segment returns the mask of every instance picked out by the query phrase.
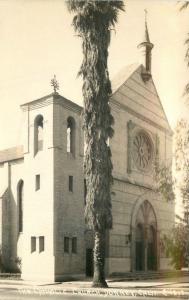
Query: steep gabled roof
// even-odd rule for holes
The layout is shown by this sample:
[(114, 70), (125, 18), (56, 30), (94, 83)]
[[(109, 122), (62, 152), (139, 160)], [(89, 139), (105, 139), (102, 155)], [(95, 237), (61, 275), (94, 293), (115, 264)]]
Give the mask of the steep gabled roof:
[(140, 65), (141, 64), (136, 63), (134, 64), (128, 65), (126, 66), (118, 72), (115, 76), (111, 81), (112, 89), (112, 94), (113, 94), (118, 90), (121, 85), (125, 83), (128, 78), (133, 74)]
[(17, 147), (10, 148), (0, 151), (0, 163), (2, 163), (14, 160), (20, 159), (24, 157), (23, 148), (22, 144), (21, 146), (17, 146)]
[(144, 117), (152, 123), (156, 124), (171, 134), (172, 134), (172, 131), (163, 108), (161, 101), (158, 94), (152, 78), (151, 78), (146, 82), (144, 82), (141, 75), (145, 70), (144, 66), (139, 64), (133, 64), (124, 68), (113, 78), (112, 83), (112, 101), (115, 101), (126, 108), (134, 113), (142, 118)]

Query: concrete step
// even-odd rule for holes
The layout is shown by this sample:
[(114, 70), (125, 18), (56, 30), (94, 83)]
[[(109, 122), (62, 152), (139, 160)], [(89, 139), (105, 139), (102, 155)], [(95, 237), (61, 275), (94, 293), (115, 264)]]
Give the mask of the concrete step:
[(142, 271), (141, 272), (137, 271), (138, 272), (132, 272), (120, 273), (118, 272), (112, 273), (110, 277), (113, 278), (117, 278), (119, 277), (120, 279), (123, 278), (130, 280), (140, 280), (151, 279), (170, 278), (176, 277), (189, 276), (189, 271), (184, 270), (184, 271), (179, 270), (179, 271), (174, 270), (172, 271), (166, 270), (168, 271), (150, 271), (146, 272)]

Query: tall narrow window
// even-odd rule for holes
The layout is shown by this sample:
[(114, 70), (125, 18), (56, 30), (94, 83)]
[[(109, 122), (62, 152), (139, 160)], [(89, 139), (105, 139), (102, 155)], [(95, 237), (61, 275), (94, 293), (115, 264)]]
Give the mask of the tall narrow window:
[(36, 117), (34, 123), (34, 153), (36, 154), (38, 151), (42, 151), (43, 149), (43, 116), (40, 115)]
[(72, 239), (72, 253), (77, 253), (77, 239), (78, 238), (74, 237)]
[(67, 120), (67, 153), (71, 153), (74, 154), (75, 150), (75, 122), (73, 118), (69, 117)]
[(35, 252), (36, 250), (36, 237), (32, 236), (31, 239), (31, 253)]
[(40, 236), (39, 239), (39, 252), (43, 252), (45, 249), (45, 241), (44, 236)]
[(65, 253), (69, 253), (69, 237), (64, 237), (64, 251)]
[(36, 191), (40, 189), (40, 175), (38, 175), (40, 174), (36, 175), (35, 180), (35, 189)]
[(20, 180), (19, 184), (18, 182), (18, 229), (19, 233), (23, 231), (23, 188), (24, 184), (23, 180)]
[(69, 191), (72, 192), (73, 192), (73, 176), (69, 176)]

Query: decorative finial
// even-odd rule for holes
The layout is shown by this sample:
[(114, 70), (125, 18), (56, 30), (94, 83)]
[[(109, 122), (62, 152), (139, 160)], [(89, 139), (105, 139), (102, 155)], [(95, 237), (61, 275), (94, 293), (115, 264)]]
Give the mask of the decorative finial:
[(148, 12), (147, 9), (144, 9), (145, 15), (145, 23), (147, 23), (147, 16)]
[(142, 49), (143, 59), (144, 60), (143, 63), (144, 68), (141, 74), (144, 81), (144, 82), (148, 81), (151, 77), (151, 52), (153, 48), (154, 45), (150, 42), (149, 34), (148, 30), (147, 21), (147, 17), (148, 13), (147, 9), (144, 9), (145, 17), (145, 24), (144, 38), (142, 42), (137, 47)]
[(144, 9), (145, 17), (145, 37), (144, 42), (150, 43), (149, 33), (148, 33), (147, 18), (148, 13), (147, 9)]
[(51, 86), (53, 87), (54, 91), (54, 93), (57, 93), (57, 90), (59, 90), (59, 84), (56, 78), (56, 76), (55, 74), (53, 79), (51, 79)]

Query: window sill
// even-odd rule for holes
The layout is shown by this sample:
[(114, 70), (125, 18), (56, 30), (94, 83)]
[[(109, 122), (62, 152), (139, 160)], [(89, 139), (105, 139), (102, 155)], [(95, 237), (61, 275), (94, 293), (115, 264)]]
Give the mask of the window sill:
[(70, 159), (75, 159), (75, 155), (72, 153), (71, 152), (67, 152), (67, 157)]

